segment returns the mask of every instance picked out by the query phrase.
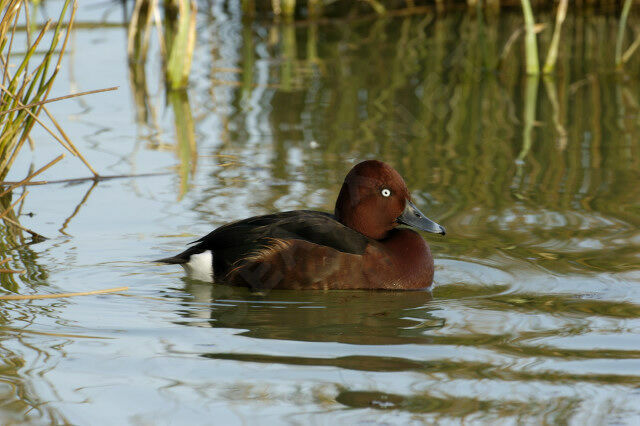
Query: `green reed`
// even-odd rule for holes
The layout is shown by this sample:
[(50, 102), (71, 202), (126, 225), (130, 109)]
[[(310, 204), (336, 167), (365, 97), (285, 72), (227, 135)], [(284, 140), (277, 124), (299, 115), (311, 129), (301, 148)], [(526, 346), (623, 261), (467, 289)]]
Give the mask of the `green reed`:
[(144, 67), (149, 46), (150, 34), (154, 25), (157, 30), (160, 48), (163, 60), (163, 67), (168, 89), (179, 89), (187, 86), (195, 46), (196, 34), (196, 19), (197, 5), (195, 0), (163, 0), (164, 18), (160, 23), (159, 0), (136, 0), (129, 25), (128, 36), (128, 47), (129, 61), (132, 67)]
[[(309, 0), (305, 1), (287, 0), (243, 0), (242, 7), (245, 18), (252, 18), (258, 15), (270, 15), (276, 19), (282, 16), (287, 22), (296, 19), (303, 20), (307, 19), (342, 20), (366, 19), (373, 14), (379, 17), (387, 17), (434, 12), (440, 14), (467, 9), (468, 13), (480, 15), (485, 8), (492, 13), (497, 13), (503, 8), (521, 5), (523, 16), (524, 42), (527, 74), (540, 74), (539, 54), (537, 44), (538, 34), (547, 23), (536, 22), (534, 9), (538, 11), (557, 7), (552, 41), (549, 46), (542, 72), (546, 74), (554, 72), (560, 46), (562, 42), (561, 34), (562, 26), (569, 8), (569, 0), (421, 0), (365, 0), (356, 2), (344, 0)], [(640, 3), (636, 0), (589, 0), (572, 2), (570, 11), (592, 10), (596, 9), (610, 13), (622, 7), (618, 38), (616, 45), (616, 63), (619, 69), (640, 46), (640, 36), (623, 52), (624, 33), (632, 2)]]
[[(76, 5), (74, 4), (68, 24), (64, 24), (71, 0), (65, 1), (57, 23), (46, 22), (37, 34), (30, 34), (29, 2), (25, 0), (0, 0), (0, 9), (5, 12), (0, 23), (0, 56), (3, 68), (1, 85), (0, 108), (0, 179), (4, 177), (22, 147), (27, 140), (30, 132), (44, 107), (22, 108), (25, 106), (46, 100), (54, 82), (64, 55), (70, 27), (73, 23), (73, 19)], [(21, 13), (27, 23), (27, 41), (26, 52), (19, 56), (13, 54), (17, 42), (15, 37)], [(53, 30), (53, 35), (43, 55), (36, 55), (37, 49), (41, 47), (46, 34)], [(59, 45), (63, 39), (63, 29), (66, 25), (67, 29), (61, 49)]]
[(529, 0), (521, 0), (525, 25), (525, 46), (526, 68), (527, 74), (533, 75), (537, 75), (539, 72), (538, 49), (536, 36), (534, 27), (535, 23), (531, 6)]
[[(2, 66), (0, 78), (0, 182), (0, 220), (2, 224), (0, 228), (0, 285), (14, 292), (18, 287), (14, 274), (34, 274), (32, 253), (26, 246), (24, 233), (30, 235), (32, 243), (45, 239), (40, 234), (22, 226), (19, 221), (27, 193), (26, 184), (64, 158), (64, 153), (35, 171), (32, 166), (25, 178), (17, 182), (3, 182), (27, 140), (34, 150), (37, 145), (30, 139), (30, 133), (37, 123), (67, 151), (81, 160), (94, 175), (89, 179), (96, 179), (100, 177), (74, 145), (59, 123), (47, 108), (47, 104), (78, 96), (117, 89), (115, 87), (78, 93), (54, 98), (49, 96), (61, 66), (75, 19), (77, 0), (65, 0), (56, 21), (49, 20), (40, 25), (36, 23), (33, 16), (39, 2), (26, 0), (0, 0), (0, 9), (3, 13), (0, 23), (0, 62)], [(22, 188), (20, 196), (13, 197)]]

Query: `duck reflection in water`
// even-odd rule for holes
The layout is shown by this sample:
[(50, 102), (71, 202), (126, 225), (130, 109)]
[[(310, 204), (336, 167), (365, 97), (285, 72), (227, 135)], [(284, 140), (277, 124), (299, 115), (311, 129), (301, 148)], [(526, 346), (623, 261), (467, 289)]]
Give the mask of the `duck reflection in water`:
[(223, 285), (214, 286), (184, 277), (185, 289), (192, 297), (185, 299), (186, 305), (181, 314), (186, 320), (183, 325), (200, 326), (241, 330), (238, 334), (254, 338), (322, 342), (335, 342), (365, 345), (386, 345), (430, 342), (430, 337), (424, 334), (426, 330), (444, 327), (444, 320), (433, 315), (429, 303), (432, 299), (431, 292), (425, 291), (408, 292), (400, 291), (370, 292), (351, 291), (331, 292), (296, 292), (273, 290), (265, 296), (257, 295), (246, 288)]

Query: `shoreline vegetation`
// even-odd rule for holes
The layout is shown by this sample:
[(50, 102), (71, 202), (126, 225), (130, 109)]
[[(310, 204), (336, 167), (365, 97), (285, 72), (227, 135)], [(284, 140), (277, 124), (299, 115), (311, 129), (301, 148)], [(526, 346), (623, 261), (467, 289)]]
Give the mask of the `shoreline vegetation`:
[[(77, 0), (66, 0), (63, 4), (56, 23), (49, 19), (41, 26), (35, 27), (32, 20), (37, 3), (26, 0), (0, 0), (0, 64), (2, 68), (0, 82), (0, 181), (4, 181), (18, 155), (27, 142), (33, 151), (38, 147), (29, 134), (37, 123), (66, 151), (77, 158), (91, 171), (93, 181), (103, 178), (76, 147), (48, 108), (47, 104), (81, 96), (116, 90), (117, 87), (93, 90), (54, 98), (49, 97), (63, 60), (74, 24), (78, 4)], [(23, 226), (18, 222), (24, 201), (29, 192), (23, 189), (22, 194), (13, 201), (14, 190), (31, 184), (34, 178), (53, 166), (64, 158), (64, 153), (17, 182), (0, 184), (0, 218), (4, 226), (0, 250), (4, 258), (0, 259), (0, 265), (23, 264), (19, 266), (0, 268), (0, 278), (5, 289), (17, 291), (19, 287), (13, 275), (27, 273), (27, 260), (23, 261), (17, 248), (42, 241), (46, 238), (37, 232)], [(0, 299), (34, 299), (52, 297), (52, 295), (0, 295)], [(25, 241), (23, 232), (32, 237), (30, 242)], [(12, 256), (11, 252), (17, 252), (17, 256)], [(81, 294), (68, 294), (72, 296)]]
[[(404, 0), (364, 0), (356, 2), (310, 0), (305, 1), (287, 0), (242, 0), (242, 10), (245, 17), (252, 18), (260, 14), (271, 14), (274, 20), (281, 20), (298, 23), (300, 19), (306, 19), (312, 22), (333, 17), (342, 17), (353, 18), (373, 13), (379, 17), (427, 13), (434, 12), (441, 14), (454, 10), (462, 10), (475, 15), (492, 14), (499, 13), (502, 8), (509, 9), (521, 8), (524, 24), (523, 23), (526, 66), (526, 73), (530, 75), (553, 74), (558, 56), (558, 49), (562, 39), (562, 27), (569, 9), (569, 0), (440, 0), (426, 1)], [(571, 3), (571, 9), (581, 11), (608, 13), (618, 13), (620, 18), (616, 46), (616, 66), (621, 69), (640, 46), (640, 33), (628, 46), (624, 47), (626, 27), (632, 4), (640, 5), (639, 0), (578, 0)], [(538, 47), (537, 34), (551, 24), (536, 23), (534, 10), (552, 10), (555, 14), (552, 39), (547, 52), (544, 64), (541, 70), (539, 57), (542, 53)], [(520, 37), (520, 32), (513, 37)]]

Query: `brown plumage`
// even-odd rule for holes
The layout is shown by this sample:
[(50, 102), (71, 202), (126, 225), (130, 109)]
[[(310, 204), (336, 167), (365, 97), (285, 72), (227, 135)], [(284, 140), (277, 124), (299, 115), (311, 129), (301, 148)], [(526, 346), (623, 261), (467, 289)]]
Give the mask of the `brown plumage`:
[(176, 256), (159, 261), (187, 265), (195, 255), (208, 251), (212, 253), (213, 281), (246, 286), (258, 291), (273, 289), (417, 289), (430, 287), (433, 279), (433, 260), (429, 247), (419, 234), (406, 228), (397, 229), (396, 225), (403, 224), (431, 232), (444, 234), (444, 228), (428, 219), (411, 203), (409, 193), (402, 178), (393, 168), (382, 162), (371, 160), (356, 165), (346, 177), (336, 203), (335, 215), (307, 210), (286, 212), (249, 218), (220, 227), (196, 242), (194, 246)]

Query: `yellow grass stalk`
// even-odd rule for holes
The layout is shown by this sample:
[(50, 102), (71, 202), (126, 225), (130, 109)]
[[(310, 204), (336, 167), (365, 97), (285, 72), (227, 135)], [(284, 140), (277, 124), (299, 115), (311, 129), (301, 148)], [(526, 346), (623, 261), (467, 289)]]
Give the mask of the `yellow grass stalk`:
[(554, 31), (547, 56), (543, 69), (543, 73), (548, 74), (552, 73), (554, 71), (558, 53), (558, 49), (562, 26), (566, 16), (568, 4), (568, 0), (560, 0), (557, 12)]
[(0, 300), (34, 300), (45, 299), (64, 298), (80, 296), (84, 296), (101, 294), (118, 292), (125, 291), (129, 289), (129, 287), (126, 286), (122, 287), (112, 288), (106, 289), (83, 292), (62, 293), (54, 294), (26, 295), (0, 295)]

